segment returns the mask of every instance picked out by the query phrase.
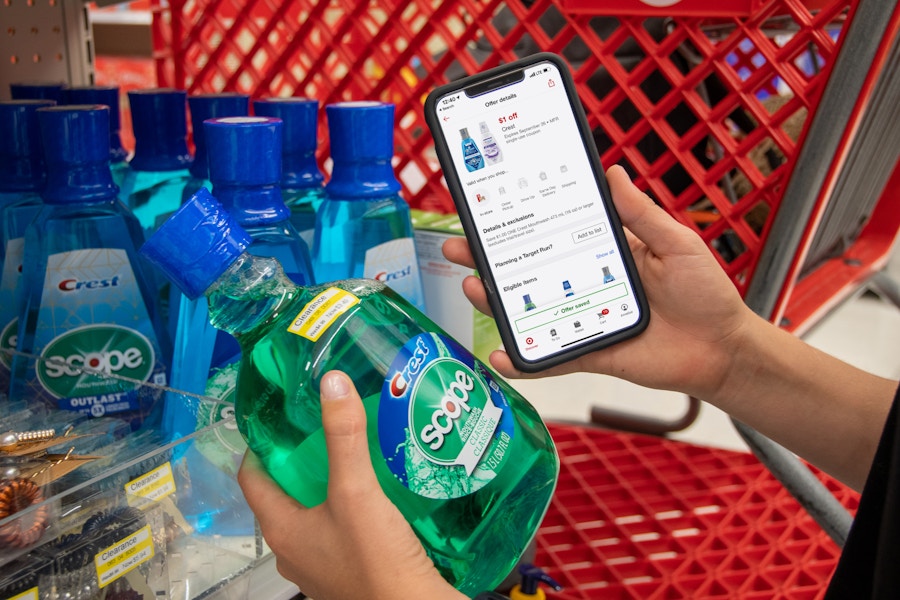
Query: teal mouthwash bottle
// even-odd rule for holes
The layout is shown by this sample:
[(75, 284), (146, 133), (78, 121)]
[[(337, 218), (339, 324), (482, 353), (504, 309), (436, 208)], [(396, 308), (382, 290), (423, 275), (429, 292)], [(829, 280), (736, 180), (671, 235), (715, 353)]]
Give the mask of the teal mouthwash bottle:
[(9, 392), (12, 351), (16, 347), (19, 306), (18, 294), (22, 271), (25, 229), (38, 213), (42, 203), (40, 195), (46, 180), (39, 126), (36, 110), (42, 107), (55, 105), (52, 100), (19, 100), (0, 102), (0, 398)]
[(188, 169), (192, 160), (187, 147), (186, 104), (186, 92), (179, 90), (160, 88), (128, 91), (135, 142), (135, 151), (129, 162), (129, 167), (120, 190), (120, 198), (133, 212), (146, 231), (153, 231), (159, 217), (169, 214), (180, 206), (182, 199), (182, 190), (190, 176)]
[(249, 251), (256, 255), (276, 258), (293, 281), (299, 285), (313, 284), (313, 271), (308, 247), (290, 221), (291, 214), (284, 202), (280, 191), (282, 134), (283, 124), (281, 119), (258, 117), (231, 117), (207, 120), (204, 124), (209, 151), (212, 193), (254, 241)]
[[(204, 136), (209, 144), (210, 174), (214, 192), (237, 222), (243, 226), (253, 242), (249, 250), (255, 255), (276, 257), (297, 285), (308, 285), (314, 282), (308, 248), (290, 223), (290, 212), (283, 202), (278, 185), (280, 179), (281, 121), (262, 117), (226, 117), (204, 121)], [(170, 318), (175, 324), (173, 335), (172, 386), (176, 389), (221, 398), (221, 391), (230, 387), (221, 383), (237, 372), (233, 367), (240, 356), (240, 349), (232, 336), (212, 327), (209, 322), (205, 298), (189, 299), (172, 286), (169, 305), (176, 308)], [(166, 402), (163, 418), (166, 430), (174, 436), (182, 436), (193, 432), (196, 426), (196, 415), (178, 403)], [(205, 187), (196, 193), (210, 196)]]
[(237, 93), (225, 92), (221, 93), (200, 94), (188, 96), (187, 100), (189, 107), (193, 140), (195, 149), (193, 161), (189, 167), (190, 177), (182, 191), (182, 202), (187, 200), (202, 187), (209, 189), (212, 187), (209, 177), (209, 167), (206, 141), (203, 123), (207, 119), (236, 116), (247, 116), (249, 112), (249, 95)]
[(485, 166), (484, 159), (476, 143), (469, 133), (468, 128), (461, 128), (460, 133), (462, 139), (461, 144), (461, 150), (467, 171), (472, 172), (481, 169)]
[(316, 162), (318, 116), (319, 102), (313, 99), (295, 97), (283, 98), (271, 98), (253, 101), (255, 115), (282, 119), (284, 123), (283, 134), (281, 190), (285, 203), (291, 211), (291, 222), (309, 247), (313, 247), (317, 210), (324, 200), (324, 177)]
[(62, 104), (74, 105), (96, 104), (105, 105), (110, 108), (110, 129), (109, 144), (110, 154), (109, 158), (112, 177), (115, 184), (121, 187), (129, 167), (128, 162), (128, 154), (122, 145), (120, 133), (121, 124), (119, 95), (121, 90), (116, 86), (75, 86), (64, 88), (61, 93)]
[(362, 277), (376, 279), (386, 284), (424, 312), (424, 296), (415, 249), (409, 207), (399, 194), (401, 186), (392, 169), (394, 105), (375, 102), (347, 102), (326, 106), (333, 165), (331, 178), (326, 187), (326, 199), (319, 208), (313, 248), (313, 264), (317, 279), (321, 282)]
[[(136, 428), (148, 417), (156, 399), (152, 394), (137, 394), (132, 383), (122, 386), (116, 380), (83, 373), (80, 367), (144, 382), (166, 384), (164, 361), (169, 345), (162, 332), (146, 267), (137, 251), (144, 237), (138, 221), (117, 198), (109, 167), (109, 108), (101, 105), (75, 105), (37, 109), (48, 179), (42, 195), (44, 204), (33, 222), (26, 228), (22, 282), (24, 298), (19, 320), (17, 351), (12, 367), (11, 400), (28, 400), (93, 416), (113, 415), (129, 421)], [(45, 359), (36, 364), (32, 354)]]
[(23, 81), (21, 82), (14, 82), (9, 84), (11, 99), (16, 100), (51, 100), (55, 103), (61, 102), (61, 93), (66, 85), (64, 82), (42, 81)]
[(276, 260), (247, 254), (247, 237), (221, 207), (198, 194), (150, 237), (141, 252), (160, 267), (188, 297), (207, 296), (212, 325), (232, 333), (240, 342), (242, 353), (235, 400), (237, 424), (247, 443), (286, 492), (308, 508), (325, 501), (327, 490), (327, 454), (321, 423), (319, 392), (321, 376), (335, 368), (350, 374), (364, 400), (372, 462), (383, 490), (408, 520), (443, 577), (468, 596), (493, 587), (510, 571), (538, 528), (554, 490), (559, 464), (551, 438), (536, 410), (509, 385), (390, 288), (373, 279), (353, 279), (300, 288), (284, 276)]

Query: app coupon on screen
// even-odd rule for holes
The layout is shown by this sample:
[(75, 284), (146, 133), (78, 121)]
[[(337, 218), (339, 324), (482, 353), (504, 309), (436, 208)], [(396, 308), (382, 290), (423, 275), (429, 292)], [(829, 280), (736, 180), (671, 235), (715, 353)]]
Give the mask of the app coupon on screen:
[(570, 108), (561, 74), (552, 62), (544, 62), (525, 68), (521, 79), (470, 98), (463, 90), (438, 98), (435, 111), (453, 158), (456, 171), (504, 306), (519, 350), (524, 358), (534, 360), (630, 327), (640, 321), (640, 309), (621, 257), (574, 114)]

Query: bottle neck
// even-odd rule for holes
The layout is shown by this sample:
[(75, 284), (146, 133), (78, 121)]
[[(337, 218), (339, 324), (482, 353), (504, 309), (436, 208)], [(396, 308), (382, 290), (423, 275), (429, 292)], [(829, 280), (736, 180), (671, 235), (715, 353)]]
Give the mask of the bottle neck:
[(386, 159), (362, 159), (364, 160), (340, 161), (335, 160), (331, 179), (326, 186), (326, 191), (329, 196), (337, 198), (374, 198), (390, 196), (400, 191), (401, 186), (394, 173), (390, 160)]
[(204, 292), (208, 299), (210, 319), (212, 325), (239, 338), (264, 327), (267, 321), (280, 312), (280, 308), (297, 296), (301, 289), (286, 276), (277, 260), (267, 257), (254, 256), (245, 252)]
[(318, 167), (314, 151), (284, 153), (282, 157), (282, 180), (281, 184), (283, 189), (301, 189), (313, 187), (321, 187), (325, 178)]
[(107, 201), (116, 197), (118, 192), (118, 187), (114, 184), (108, 162), (98, 162), (75, 164), (56, 164), (48, 165), (46, 185), (42, 193), (43, 200), (49, 204), (56, 204), (82, 202), (94, 203)]
[(248, 227), (273, 224), (290, 218), (290, 209), (285, 205), (279, 185), (261, 185), (255, 186), (237, 185), (218, 182), (213, 182), (213, 188), (212, 193), (241, 226)]

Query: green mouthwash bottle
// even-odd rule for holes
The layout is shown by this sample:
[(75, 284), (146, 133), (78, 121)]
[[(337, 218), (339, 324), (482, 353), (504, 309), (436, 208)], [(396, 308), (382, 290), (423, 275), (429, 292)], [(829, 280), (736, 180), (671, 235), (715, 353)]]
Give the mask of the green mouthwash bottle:
[(192, 160), (187, 145), (186, 91), (166, 88), (128, 91), (135, 142), (135, 150), (132, 156), (119, 193), (120, 198), (132, 211), (146, 231), (152, 231), (156, 226), (158, 217), (169, 214), (178, 208), (182, 201), (182, 191), (190, 176), (189, 167)]
[(9, 392), (12, 351), (16, 347), (19, 306), (19, 290), (22, 271), (25, 229), (38, 213), (42, 204), (40, 195), (46, 180), (38, 119), (36, 112), (38, 108), (55, 105), (52, 100), (19, 100), (0, 102), (0, 397)]
[(282, 488), (306, 507), (315, 506), (326, 499), (328, 465), (320, 411), (319, 388), (321, 376), (331, 369), (342, 369), (352, 377), (366, 405), (371, 459), (383, 490), (406, 517), (442, 575), (466, 595), (493, 588), (510, 571), (538, 528), (551, 498), (558, 473), (558, 458), (547, 430), (535, 409), (505, 382), (389, 287), (373, 279), (353, 279), (300, 288), (286, 278), (276, 260), (247, 254), (251, 239), (209, 195), (199, 193), (156, 232), (141, 251), (190, 297), (207, 296), (212, 324), (235, 335), (242, 349), (235, 408), (238, 426), (247, 442)]
[(128, 160), (128, 154), (122, 145), (120, 133), (121, 124), (119, 95), (120, 91), (118, 86), (72, 86), (64, 88), (61, 92), (62, 104), (75, 105), (94, 104), (107, 105), (110, 110), (110, 131), (109, 144), (110, 154), (109, 158), (112, 177), (115, 184), (121, 187), (129, 167)]
[[(44, 204), (25, 234), (22, 286), (24, 299), (18, 327), (17, 354), (13, 360), (10, 399), (30, 401), (94, 416), (115, 415), (138, 427), (151, 413), (157, 400), (152, 394), (137, 393), (133, 381), (166, 384), (164, 357), (168, 356), (168, 342), (161, 330), (148, 268), (137, 252), (144, 238), (139, 223), (117, 197), (108, 164), (109, 148), (109, 108), (101, 105), (74, 105), (39, 108), (38, 113), (48, 181), (42, 194)], [(122, 376), (129, 381), (116, 381), (105, 374)], [(86, 374), (81, 367), (96, 371), (98, 375)], [(36, 363), (33, 354), (45, 359)]]
[(313, 247), (317, 211), (325, 196), (323, 181), (324, 177), (316, 161), (318, 116), (319, 102), (313, 99), (294, 97), (282, 98), (270, 98), (254, 101), (254, 114), (283, 120), (282, 174), (281, 187), (284, 202), (291, 211), (291, 222), (309, 248)]

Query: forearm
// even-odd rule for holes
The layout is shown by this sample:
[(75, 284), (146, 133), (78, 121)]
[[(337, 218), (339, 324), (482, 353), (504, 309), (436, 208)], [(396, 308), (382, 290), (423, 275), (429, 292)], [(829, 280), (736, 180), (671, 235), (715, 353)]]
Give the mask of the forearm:
[(731, 350), (732, 358), (728, 373), (719, 389), (705, 399), (834, 476), (857, 489), (861, 489), (869, 470), (898, 383), (866, 372), (818, 350), (755, 316), (749, 319), (745, 331)]

